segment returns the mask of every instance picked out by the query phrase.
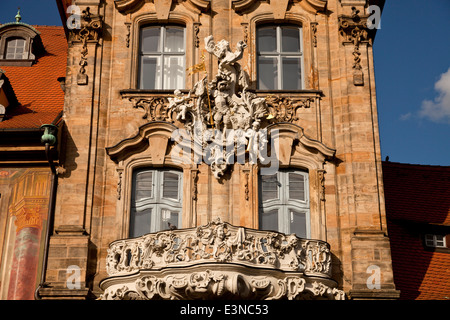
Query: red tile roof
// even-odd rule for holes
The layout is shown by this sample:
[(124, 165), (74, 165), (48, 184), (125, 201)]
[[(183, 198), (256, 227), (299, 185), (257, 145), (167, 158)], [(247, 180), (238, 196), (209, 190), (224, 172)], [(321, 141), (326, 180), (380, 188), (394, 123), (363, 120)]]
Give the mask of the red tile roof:
[(41, 38), (46, 51), (44, 55), (38, 58), (37, 63), (30, 67), (2, 66), (0, 60), (0, 68), (4, 71), (10, 82), (19, 102), (19, 106), (12, 109), (8, 107), (7, 112), (7, 119), (0, 123), (0, 129), (37, 128), (46, 123), (51, 123), (63, 109), (64, 103), (64, 94), (57, 79), (66, 75), (67, 55), (67, 42), (63, 27), (47, 26), (34, 26), (40, 33)]
[(431, 226), (444, 226), (445, 230), (450, 230), (450, 167), (414, 165), (384, 162), (383, 171), (388, 229), (391, 245), (392, 259), (394, 274), (394, 279), (397, 289), (401, 291), (401, 299), (439, 300), (450, 299), (450, 251), (444, 252), (425, 248), (423, 244), (423, 236)]

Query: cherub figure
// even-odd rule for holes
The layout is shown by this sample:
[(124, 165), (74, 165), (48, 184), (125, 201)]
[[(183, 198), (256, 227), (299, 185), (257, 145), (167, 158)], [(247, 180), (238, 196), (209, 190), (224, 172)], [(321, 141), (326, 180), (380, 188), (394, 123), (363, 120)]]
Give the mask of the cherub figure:
[(193, 108), (193, 104), (188, 103), (191, 97), (191, 91), (189, 91), (189, 93), (187, 97), (186, 98), (178, 88), (174, 92), (174, 98), (168, 98), (169, 102), (169, 109), (173, 109), (178, 112), (177, 118), (175, 119), (180, 120), (186, 120), (186, 113), (188, 110)]
[(260, 130), (260, 121), (254, 121), (251, 129), (247, 130), (245, 137), (249, 138), (249, 142), (247, 150), (250, 154), (250, 160), (252, 163), (256, 163), (258, 158), (263, 162), (266, 160), (260, 151), (266, 149), (268, 140), (267, 139), (267, 134), (266, 130)]

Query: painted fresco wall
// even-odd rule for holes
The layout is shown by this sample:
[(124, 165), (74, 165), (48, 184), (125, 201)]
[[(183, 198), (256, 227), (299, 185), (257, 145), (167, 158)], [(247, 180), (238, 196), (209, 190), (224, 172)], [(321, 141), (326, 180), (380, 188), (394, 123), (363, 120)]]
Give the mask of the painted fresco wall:
[(15, 300), (34, 300), (34, 291), (39, 282), (40, 276), (40, 267), (43, 254), (48, 208), (51, 179), (51, 171), (46, 168), (0, 168), (0, 292), (0, 299)]

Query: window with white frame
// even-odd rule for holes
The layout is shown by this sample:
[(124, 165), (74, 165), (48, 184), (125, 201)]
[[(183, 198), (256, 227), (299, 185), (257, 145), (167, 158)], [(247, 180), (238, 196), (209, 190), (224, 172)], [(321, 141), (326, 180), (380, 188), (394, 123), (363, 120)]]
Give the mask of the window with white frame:
[(302, 68), (303, 64), (302, 43), (302, 28), (298, 26), (282, 25), (276, 26), (261, 26), (257, 28), (257, 62), (258, 84), (258, 89), (263, 90), (299, 90), (303, 88), (303, 83)]
[(309, 190), (308, 173), (300, 170), (282, 170), (273, 175), (260, 175), (259, 184), (260, 209), (259, 218), (260, 230), (272, 230), (288, 234), (295, 233), (298, 237), (305, 238), (310, 238), (310, 228), (309, 224), (310, 218)]
[(442, 248), (446, 248), (446, 245), (445, 236), (436, 234), (426, 234), (425, 237), (425, 245), (429, 247)]
[(25, 47), (26, 43), (25, 39), (19, 38), (11, 38), (6, 41), (6, 46), (5, 59), (24, 59), (25, 51)]
[(149, 233), (169, 229), (170, 224), (176, 227), (181, 227), (182, 201), (182, 171), (167, 169), (159, 169), (147, 168), (134, 171), (131, 202), (129, 236), (136, 237)]
[(180, 26), (149, 26), (141, 28), (140, 33), (139, 77), (138, 81), (140, 89), (184, 89), (185, 85), (185, 28)]

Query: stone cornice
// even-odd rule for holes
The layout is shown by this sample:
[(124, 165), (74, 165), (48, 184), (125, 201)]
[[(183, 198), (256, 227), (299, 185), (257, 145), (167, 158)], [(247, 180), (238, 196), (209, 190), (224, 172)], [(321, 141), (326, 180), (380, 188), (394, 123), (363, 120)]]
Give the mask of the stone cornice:
[[(258, 2), (261, 2), (258, 0), (232, 0), (232, 6), (236, 12), (245, 12), (247, 11)], [(276, 11), (280, 10), (285, 12), (289, 2), (298, 2), (298, 0), (269, 0), (270, 4), (274, 10), (274, 15)], [(320, 11), (325, 9), (328, 1), (326, 0), (304, 0), (307, 4), (315, 10)]]
[(149, 146), (149, 139), (152, 135), (165, 136), (170, 139), (173, 131), (177, 129), (174, 125), (168, 122), (160, 121), (154, 121), (146, 124), (140, 127), (138, 134), (133, 137), (123, 140), (117, 144), (111, 147), (106, 148), (107, 153), (113, 161), (119, 161), (124, 159), (131, 154), (141, 151), (145, 149)]
[[(146, 0), (117, 0), (114, 2), (117, 10), (122, 14), (134, 12), (138, 10), (145, 4)], [(185, 0), (203, 12), (208, 10), (210, 6), (210, 0)], [(170, 7), (172, 4), (172, 0), (151, 0), (156, 6), (170, 9)]]

